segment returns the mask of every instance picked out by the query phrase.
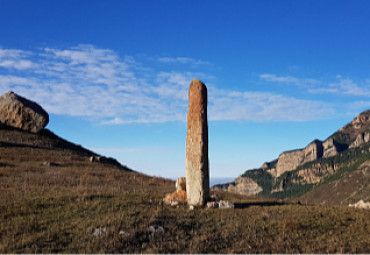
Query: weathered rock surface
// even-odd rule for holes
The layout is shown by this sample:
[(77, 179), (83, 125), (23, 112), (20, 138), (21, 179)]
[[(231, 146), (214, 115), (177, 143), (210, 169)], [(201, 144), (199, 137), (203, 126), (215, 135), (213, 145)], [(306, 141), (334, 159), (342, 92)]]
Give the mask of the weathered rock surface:
[(248, 195), (255, 195), (259, 193), (263, 190), (257, 183), (250, 178), (246, 177), (239, 176), (239, 177), (235, 179), (234, 183), (230, 183), (228, 187), (228, 191), (231, 192), (243, 194)]
[(49, 115), (41, 106), (34, 102), (20, 96), (11, 91), (4, 94), (0, 97), (0, 124), (24, 130), (29, 132), (36, 133), (40, 132), (49, 122)]
[(301, 149), (292, 151), (284, 152), (279, 156), (279, 157), (276, 168), (276, 175), (277, 177), (281, 175), (285, 172), (290, 171), (295, 169), (299, 166), (302, 161), (304, 155), (304, 151)]
[(365, 143), (366, 143), (370, 141), (370, 132), (366, 132), (358, 134), (355, 140), (349, 147), (350, 148), (352, 148), (360, 146)]
[(186, 178), (184, 177), (179, 177), (176, 182), (176, 189), (177, 191), (181, 190), (186, 191)]
[(285, 172), (294, 170), (299, 166), (322, 157), (323, 153), (323, 147), (322, 142), (318, 140), (315, 140), (312, 142), (303, 149), (296, 150), (284, 152), (280, 155), (276, 167), (276, 174), (273, 176), (277, 177), (281, 175)]
[(163, 200), (165, 204), (166, 204), (174, 206), (179, 204), (180, 203), (182, 204), (187, 202), (186, 187), (186, 179), (185, 177), (181, 177), (177, 179), (176, 184), (176, 191), (172, 193), (167, 194)]
[(316, 139), (308, 145), (306, 147), (304, 150), (304, 152), (303, 159), (301, 164), (303, 164), (307, 162), (313, 161), (317, 159), (322, 157), (323, 153), (323, 146), (321, 141)]
[(329, 138), (323, 142), (323, 157), (326, 158), (338, 155), (339, 153), (338, 146), (334, 139), (333, 138)]
[(353, 139), (354, 138), (359, 134), (369, 130), (370, 124), (370, 109), (359, 114), (348, 124), (341, 128), (338, 132), (341, 133), (349, 135), (349, 139)]
[(168, 205), (173, 205), (171, 206), (177, 205), (180, 203), (182, 204), (187, 202), (187, 200), (186, 191), (182, 190), (176, 190), (175, 192), (167, 194), (163, 200), (164, 203)]
[(201, 206), (205, 204), (209, 196), (209, 172), (208, 149), (208, 134), (207, 111), (207, 88), (202, 82), (195, 78), (190, 84), (189, 93), (189, 106), (187, 120), (186, 154), (186, 182), (187, 200), (189, 205)]
[(298, 171), (297, 176), (301, 177), (302, 178), (292, 183), (307, 184), (313, 184), (318, 183), (323, 179), (332, 174), (340, 168), (340, 165), (329, 164), (331, 165), (325, 164), (317, 163), (307, 168), (302, 169)]

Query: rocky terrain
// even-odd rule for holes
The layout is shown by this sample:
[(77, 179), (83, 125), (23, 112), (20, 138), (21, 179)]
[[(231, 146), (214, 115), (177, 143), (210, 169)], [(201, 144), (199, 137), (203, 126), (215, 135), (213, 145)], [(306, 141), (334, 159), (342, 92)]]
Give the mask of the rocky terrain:
[[(0, 253), (368, 253), (370, 241), (368, 236), (370, 224), (369, 211), (355, 208), (365, 203), (356, 203), (354, 207), (303, 206), (304, 199), (298, 203), (285, 203), (276, 199), (245, 196), (230, 192), (211, 190), (210, 198), (220, 203), (209, 209), (202, 207), (189, 207), (186, 203), (175, 206), (166, 205), (163, 200), (164, 196), (175, 189), (175, 182), (163, 178), (151, 177), (131, 170), (112, 159), (101, 156), (91, 151), (60, 138), (44, 127), (37, 132), (3, 124), (0, 128), (0, 220)], [(258, 193), (260, 189), (251, 181), (255, 177), (248, 179), (243, 177), (239, 182)], [(186, 189), (182, 178), (177, 185), (177, 191)], [(232, 207), (221, 205), (222, 201), (229, 201)], [(365, 185), (365, 181), (357, 186)], [(266, 170), (262, 172), (270, 175)]]
[[(302, 149), (298, 149), (281, 153), (278, 159), (273, 161), (264, 163), (261, 168), (247, 171), (236, 179), (231, 183), (216, 186), (215, 188), (226, 190), (239, 193), (280, 197), (282, 198), (289, 197), (298, 196), (303, 194), (319, 184), (342, 168), (353, 164), (360, 158), (365, 158), (364, 160), (370, 160), (370, 109), (360, 114), (349, 123), (327, 138), (325, 141), (315, 140)], [(363, 187), (365, 190), (369, 187)], [(370, 200), (370, 197), (365, 198)]]
[(297, 199), (302, 203), (316, 204), (325, 205), (345, 205), (354, 204), (361, 200), (369, 202), (370, 194), (370, 160), (368, 160), (363, 163), (352, 167), (354, 171), (349, 171), (345, 172), (339, 176), (334, 175), (331, 177), (333, 180), (329, 182), (329, 181), (317, 187), (314, 187), (313, 190), (298, 198)]

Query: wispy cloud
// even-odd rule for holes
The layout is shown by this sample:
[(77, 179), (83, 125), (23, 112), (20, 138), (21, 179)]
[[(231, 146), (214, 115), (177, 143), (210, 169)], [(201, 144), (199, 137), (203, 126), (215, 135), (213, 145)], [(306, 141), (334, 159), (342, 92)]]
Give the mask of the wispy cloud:
[(259, 77), (264, 80), (272, 82), (290, 83), (297, 83), (299, 80), (297, 78), (290, 76), (277, 76), (273, 74), (261, 74)]
[(180, 64), (184, 64), (201, 65), (208, 65), (209, 63), (209, 62), (198, 60), (192, 58), (184, 57), (160, 57), (156, 59), (159, 61), (157, 62), (166, 63), (170, 64), (168, 63), (175, 64), (173, 63)]
[(287, 84), (293, 84), (301, 86), (308, 86), (321, 84), (321, 82), (319, 80), (307, 78), (299, 78), (291, 76), (278, 76), (274, 74), (270, 74), (266, 73), (259, 75), (260, 79), (270, 82), (273, 82)]
[(327, 104), (322, 102), (308, 100), (298, 99), (277, 94), (262, 92), (248, 92), (226, 91), (214, 91), (215, 93), (210, 96), (210, 103), (209, 110), (210, 120), (239, 120), (262, 121), (298, 121), (317, 120), (334, 113), (334, 109)]
[(340, 75), (336, 77), (336, 81), (334, 82), (329, 83), (327, 86), (323, 86), (318, 88), (314, 88), (309, 90), (310, 93), (325, 93), (343, 95), (353, 96), (360, 97), (370, 97), (370, 86), (366, 82), (360, 86), (351, 79), (347, 78), (343, 78)]
[[(194, 78), (217, 80), (211, 74), (185, 71), (168, 71), (158, 70), (146, 63), (140, 63), (132, 56), (120, 56), (114, 51), (107, 49), (100, 49), (90, 45), (80, 45), (66, 49), (54, 48), (43, 48), (32, 52), (12, 49), (0, 49), (0, 61), (5, 64), (0, 65), (0, 89), (2, 93), (11, 90), (37, 101), (50, 113), (86, 117), (107, 125), (137, 123), (145, 123), (179, 121), (186, 121), (188, 98), (188, 88), (190, 81)], [(248, 120), (269, 121), (273, 120), (290, 121), (301, 121), (322, 118), (334, 110), (327, 104), (316, 101), (298, 99), (274, 93), (246, 91), (236, 91), (221, 89), (211, 82), (207, 84), (209, 89), (209, 120)], [(288, 82), (295, 83), (316, 81), (307, 79), (300, 79), (293, 77), (281, 77), (270, 74), (265, 74), (260, 76), (264, 80), (272, 82)], [(185, 66), (194, 64), (195, 60), (190, 58), (175, 57), (158, 59), (164, 64), (170, 64), (177, 61)], [(7, 64), (6, 59), (14, 62)], [(21, 61), (30, 61), (26, 65)]]
[(12, 49), (1, 49), (0, 47), (0, 67), (13, 69), (22, 70), (33, 68), (37, 68), (37, 65), (28, 59), (26, 58), (30, 57), (31, 53), (25, 51)]

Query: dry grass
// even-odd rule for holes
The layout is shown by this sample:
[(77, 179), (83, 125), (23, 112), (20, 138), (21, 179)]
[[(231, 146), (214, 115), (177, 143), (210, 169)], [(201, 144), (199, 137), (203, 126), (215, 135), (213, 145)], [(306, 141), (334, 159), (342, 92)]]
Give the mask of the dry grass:
[[(29, 147), (11, 147), (2, 145), (0, 151), (0, 253), (201, 253), (370, 253), (370, 215), (369, 211), (343, 207), (306, 206), (281, 204), (276, 201), (245, 197), (222, 192), (213, 192), (213, 196), (219, 199), (227, 199), (236, 203), (239, 209), (201, 209), (190, 210), (185, 206), (171, 207), (163, 205), (162, 200), (165, 194), (174, 190), (174, 182), (159, 178), (153, 178), (134, 172), (124, 171), (114, 166), (107, 164), (89, 162), (88, 156), (60, 148), (49, 149)], [(165, 232), (154, 234), (147, 228), (152, 225), (162, 226)], [(106, 228), (106, 232), (98, 236), (92, 235), (93, 230), (100, 227)], [(51, 166), (43, 166), (44, 161), (51, 162)]]

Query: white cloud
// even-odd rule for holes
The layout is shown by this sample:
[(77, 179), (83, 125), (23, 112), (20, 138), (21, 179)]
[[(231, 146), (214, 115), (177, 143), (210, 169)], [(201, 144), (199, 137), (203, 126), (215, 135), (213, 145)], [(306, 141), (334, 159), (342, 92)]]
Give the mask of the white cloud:
[(333, 113), (335, 111), (329, 105), (324, 103), (308, 100), (297, 99), (277, 94), (262, 92), (247, 92), (225, 91), (218, 91), (219, 95), (212, 95), (210, 92), (209, 119), (212, 120), (238, 120), (261, 121), (304, 121), (321, 119)]
[(1, 49), (0, 47), (0, 67), (5, 68), (7, 68), (19, 70), (23, 70), (33, 68), (37, 68), (37, 65), (30, 60), (28, 59), (32, 54), (28, 52), (19, 50), (9, 49)]
[(370, 97), (370, 86), (366, 82), (360, 86), (351, 79), (346, 78), (342, 78), (341, 74), (336, 76), (337, 81), (329, 83), (326, 87), (314, 88), (309, 90), (310, 93), (323, 93), (334, 94), (351, 96), (362, 97)]
[[(131, 56), (122, 57), (112, 50), (106, 49), (99, 49), (90, 45), (79, 45), (68, 49), (46, 48), (31, 52), (1, 49), (0, 54), (1, 59), (11, 59), (19, 64), (17, 69), (15, 64), (2, 64), (0, 71), (0, 88), (2, 93), (11, 90), (38, 102), (50, 113), (86, 117), (107, 125), (114, 125), (134, 123), (146, 123), (176, 121), (186, 121), (188, 101), (188, 87), (191, 80), (195, 78), (214, 80), (215, 78), (209, 74), (189, 72), (166, 72), (149, 68), (138, 62)], [(332, 112), (331, 107), (326, 104), (314, 101), (297, 99), (273, 93), (259, 92), (221, 90), (209, 82), (208, 86), (209, 106), (209, 120), (252, 120), (265, 121), (276, 120), (301, 121), (321, 118)], [(260, 79), (279, 82), (300, 82), (303, 81), (293, 77), (280, 77), (270, 74), (263, 74)], [(190, 58), (168, 58), (161, 61), (165, 63), (176, 61), (191, 65), (195, 62)], [(32, 68), (26, 68), (28, 64), (23, 63), (23, 70), (20, 66), (23, 61), (31, 61)]]
[(158, 60), (157, 61), (162, 63), (173, 64), (183, 64), (200, 65), (208, 65), (209, 63), (205, 61), (197, 60), (192, 58), (182, 57), (174, 57), (176, 58), (170, 57), (161, 57), (156, 59)]
[(298, 79), (294, 77), (288, 76), (277, 76), (273, 74), (261, 74), (259, 77), (264, 80), (272, 82), (292, 83), (297, 83), (298, 81)]
[(291, 76), (278, 76), (274, 74), (270, 74), (267, 73), (259, 75), (260, 79), (270, 82), (281, 83), (290, 84), (294, 84), (300, 86), (306, 86), (317, 85), (321, 83), (321, 82), (315, 79), (303, 78), (298, 78)]

